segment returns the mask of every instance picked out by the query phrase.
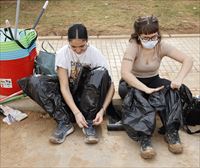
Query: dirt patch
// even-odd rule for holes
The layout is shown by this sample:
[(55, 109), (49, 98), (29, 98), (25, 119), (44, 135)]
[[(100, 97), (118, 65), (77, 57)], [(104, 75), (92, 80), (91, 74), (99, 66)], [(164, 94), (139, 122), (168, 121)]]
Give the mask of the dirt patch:
[(112, 131), (108, 132), (106, 128), (106, 121), (102, 124), (100, 133), (101, 137), (99, 143), (95, 145), (88, 145), (84, 143), (84, 137), (82, 131), (75, 124), (75, 132), (69, 136), (63, 144), (57, 145), (50, 144), (48, 139), (56, 125), (52, 118), (48, 118), (48, 119), (41, 117), (41, 113), (33, 112), (28, 112), (28, 118), (20, 122), (8, 126), (0, 120), (1, 138), (0, 149), (1, 158), (0, 167), (30, 167), (34, 168), (43, 167), (53, 168), (64, 167), (82, 167), (80, 168), (97, 167), (107, 168), (116, 167), (141, 167), (155, 167), (166, 168), (166, 164), (169, 167), (199, 167), (199, 137), (194, 135), (194, 136), (189, 135), (182, 131), (179, 132), (184, 146), (184, 153), (176, 156), (168, 151), (167, 146), (163, 139), (163, 136), (159, 135), (156, 129), (153, 139), (153, 144), (157, 153), (155, 160), (145, 160), (140, 157), (140, 150), (138, 144), (130, 139), (124, 131)]
[[(121, 1), (111, 0), (94, 1), (88, 0), (80, 1), (82, 0), (67, 1), (61, 0), (63, 1), (50, 1), (47, 9), (41, 19), (39, 24), (36, 28), (40, 36), (54, 35), (65, 36), (66, 32), (68, 26), (74, 23), (84, 23), (88, 27), (89, 35), (119, 35), (130, 34), (132, 31), (132, 26), (133, 22), (138, 16), (153, 15), (157, 16), (160, 20), (161, 32), (170, 34), (189, 33), (189, 34), (200, 33), (200, 2), (195, 0), (173, 1), (163, 1), (135, 1), (125, 0)], [(32, 26), (40, 11), (45, 1), (31, 1), (25, 0), (21, 2), (20, 9), (20, 13), (19, 28), (28, 28)], [(0, 0), (0, 11), (1, 15), (0, 20), (0, 26), (5, 28), (5, 20), (8, 19), (14, 28), (15, 20), (16, 1)]]

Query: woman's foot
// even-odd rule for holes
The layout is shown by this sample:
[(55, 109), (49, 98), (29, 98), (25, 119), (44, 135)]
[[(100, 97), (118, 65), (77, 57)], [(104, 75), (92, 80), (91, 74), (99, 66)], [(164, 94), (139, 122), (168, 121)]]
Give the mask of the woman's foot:
[(52, 135), (49, 139), (50, 142), (55, 144), (59, 144), (63, 143), (67, 136), (73, 132), (74, 130), (74, 128), (72, 124), (59, 123), (57, 126), (57, 127)]
[(146, 135), (142, 135), (144, 136), (141, 136), (139, 141), (141, 148), (141, 153), (140, 153), (142, 158), (147, 159), (152, 159), (156, 154), (156, 153), (152, 146), (151, 141), (151, 137)]
[(90, 144), (94, 144), (98, 143), (99, 140), (96, 134), (96, 130), (94, 126), (93, 127), (93, 122), (91, 121), (87, 121), (88, 123), (88, 128), (86, 128), (86, 127), (82, 129), (84, 134), (85, 134), (85, 143)]
[(169, 151), (175, 154), (179, 154), (183, 152), (183, 146), (182, 146), (178, 132), (178, 130), (170, 130), (172, 131), (168, 131), (165, 135), (165, 140), (168, 144), (168, 147)]

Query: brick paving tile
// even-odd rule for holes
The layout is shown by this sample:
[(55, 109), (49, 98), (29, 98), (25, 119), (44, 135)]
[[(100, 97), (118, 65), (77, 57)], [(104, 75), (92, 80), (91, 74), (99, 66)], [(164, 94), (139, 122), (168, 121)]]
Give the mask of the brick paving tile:
[[(198, 36), (192, 37), (188, 36), (183, 38), (184, 37), (164, 37), (163, 40), (169, 43), (193, 58), (194, 63), (191, 71), (184, 81), (184, 83), (188, 85), (193, 93), (193, 94), (198, 95), (200, 94), (200, 37)], [(107, 38), (105, 37), (103, 38), (90, 38), (89, 40), (89, 44), (91, 44), (97, 47), (106, 57), (110, 66), (111, 74), (115, 84), (116, 89), (117, 91), (118, 84), (119, 79), (120, 81), (121, 76), (120, 72), (121, 66), (121, 61), (125, 50), (128, 43), (128, 38), (119, 38), (115, 37), (111, 38), (111, 37)], [(177, 62), (169, 58), (164, 58), (161, 64), (160, 71), (160, 75), (169, 79), (173, 79), (181, 67), (181, 65)], [(67, 39), (52, 39), (52, 37), (49, 41), (47, 36), (46, 40), (52, 44), (55, 50), (57, 50), (67, 43)], [(45, 40), (39, 38), (37, 42), (37, 49), (40, 50), (41, 48), (41, 43)], [(49, 46), (45, 42), (44, 47), (51, 51)]]

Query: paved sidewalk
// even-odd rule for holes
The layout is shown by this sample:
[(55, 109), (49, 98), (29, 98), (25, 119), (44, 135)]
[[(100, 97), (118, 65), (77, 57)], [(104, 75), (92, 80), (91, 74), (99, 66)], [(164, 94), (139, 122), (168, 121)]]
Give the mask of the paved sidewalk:
[[(169, 152), (162, 136), (157, 133), (158, 129), (160, 126), (160, 120), (158, 120), (155, 132), (153, 138), (153, 144), (158, 155), (152, 160), (145, 160), (141, 158), (139, 154), (140, 150), (138, 144), (131, 140), (124, 131), (108, 131), (106, 127), (106, 119), (98, 129), (98, 134), (100, 138), (100, 142), (96, 145), (88, 145), (84, 144), (84, 137), (82, 131), (75, 125), (75, 132), (67, 138), (63, 144), (59, 145), (53, 145), (47, 141), (56, 125), (52, 118), (49, 118), (38, 111), (43, 111), (39, 106), (28, 98), (27, 98), (7, 104), (10, 106), (24, 111), (28, 114), (28, 118), (18, 123), (13, 124), (9, 126), (0, 121), (1, 130), (0, 133), (0, 151), (1, 158), (0, 163), (0, 167), (24, 167), (45, 168), (68, 167), (73, 168), (77, 167), (98, 168), (123, 168), (130, 167), (145, 168), (149, 167), (162, 168), (181, 168), (185, 167), (200, 168), (200, 135), (189, 135), (181, 130), (180, 135), (184, 148), (183, 154), (179, 155), (175, 155)], [(184, 83), (188, 85), (194, 95), (200, 95), (200, 36), (191, 37), (191, 36), (182, 37), (176, 36), (177, 37), (165, 38), (162, 39), (169, 42), (193, 58), (194, 64), (192, 70), (185, 80)], [(102, 38), (91, 38), (88, 42), (101, 50), (106, 57), (108, 58), (112, 76), (115, 84), (116, 92), (115, 99), (117, 95), (118, 82), (120, 78), (120, 69), (122, 57), (128, 43), (128, 37)], [(161, 76), (171, 79), (175, 77), (181, 65), (172, 60), (165, 58), (161, 66), (160, 71)], [(47, 39), (54, 47), (56, 50), (62, 47), (68, 41), (55, 37), (51, 37), (51, 39)], [(37, 45), (39, 51), (44, 38), (38, 38)], [(200, 125), (192, 128), (193, 130), (200, 129)]]
[[(200, 93), (200, 36), (196, 35), (195, 37), (187, 36), (183, 37), (179, 35), (180, 36), (164, 37), (163, 39), (179, 49), (185, 53), (189, 56), (193, 58), (194, 64), (192, 69), (190, 73), (186, 78), (184, 82), (184, 83), (188, 85), (194, 95), (199, 95)], [(116, 90), (117, 91), (119, 79), (121, 78), (120, 70), (121, 68), (121, 61), (125, 50), (128, 43), (129, 36), (113, 36), (115, 37), (110, 36), (109, 38), (104, 37), (96, 38), (90, 38), (89, 40), (89, 44), (91, 44), (95, 46), (102, 51), (102, 52), (107, 58), (108, 59), (111, 71), (112, 78), (113, 78)], [(167, 78), (171, 80), (172, 79), (176, 77), (177, 73), (180, 69), (181, 65), (175, 61), (169, 58), (164, 58), (161, 65), (160, 70), (160, 75)], [(55, 39), (55, 37), (51, 37), (51, 39), (45, 38), (41, 38), (38, 40), (37, 47), (39, 49), (41, 48), (41, 44), (45, 39), (52, 44), (55, 50), (57, 50), (67, 43), (66, 37), (62, 38), (58, 39), (60, 38)], [(49, 49), (48, 45), (43, 45), (46, 47), (45, 48)]]
[[(118, 84), (121, 77), (120, 71), (121, 67), (121, 61), (129, 39), (129, 36), (107, 36), (103, 37), (98, 37), (100, 38), (90, 37), (89, 39), (89, 43), (95, 46), (102, 51), (102, 53), (106, 56), (110, 66), (111, 73), (115, 86), (115, 92), (114, 99), (119, 99), (118, 92)], [(174, 35), (172, 36), (164, 36), (163, 40), (164, 40), (170, 43), (174, 46), (181, 50), (189, 56), (193, 58), (193, 68), (183, 82), (190, 88), (194, 96), (200, 95), (200, 35), (190, 36), (192, 35), (186, 35), (182, 36), (178, 35)], [(170, 80), (174, 79), (181, 67), (181, 64), (169, 58), (164, 58), (161, 64), (160, 71), (160, 76), (164, 77)], [(49, 42), (53, 46), (55, 51), (59, 49), (67, 43), (66, 37), (58, 37), (52, 36), (54, 37), (39, 37), (37, 41), (37, 50), (40, 51), (42, 42), (46, 41), (44, 44), (44, 48), (51, 52), (52, 50), (46, 42)], [(11, 107), (17, 108), (21, 110), (29, 110), (34, 109), (34, 111), (44, 111), (38, 105), (26, 98), (18, 103), (14, 102), (10, 103)]]

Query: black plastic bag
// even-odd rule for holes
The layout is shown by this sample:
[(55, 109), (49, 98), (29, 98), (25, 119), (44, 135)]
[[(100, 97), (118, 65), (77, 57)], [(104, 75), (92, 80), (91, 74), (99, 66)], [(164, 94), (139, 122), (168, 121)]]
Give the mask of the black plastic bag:
[(70, 89), (71, 92), (74, 97), (80, 97), (82, 95), (82, 91), (83, 91), (86, 79), (88, 76), (88, 74), (93, 70), (89, 67), (87, 66), (85, 66), (81, 68), (76, 79), (72, 81), (69, 81), (69, 85)]
[(200, 100), (199, 98), (195, 98), (195, 96), (192, 100), (191, 104), (184, 109), (183, 110), (184, 120), (184, 124), (190, 125), (193, 126), (200, 125)]
[[(182, 109), (181, 98), (178, 90), (171, 89), (171, 88), (169, 85), (160, 91), (152, 93), (149, 97), (149, 102), (155, 109), (155, 110), (159, 112), (159, 115), (165, 128), (170, 129), (171, 129), (170, 125), (176, 126), (174, 127), (179, 128), (183, 125), (182, 114)], [(159, 102), (161, 103), (158, 103)]]
[(52, 48), (53, 52), (47, 51), (44, 47), (44, 41), (43, 41), (42, 45), (42, 49), (43, 50), (39, 51), (39, 55), (36, 57), (35, 62), (35, 72), (36, 74), (49, 75), (56, 75), (55, 66), (55, 53), (56, 53), (52, 45), (48, 42), (48, 45)]
[(80, 99), (80, 108), (85, 115), (87, 115), (87, 118), (91, 119), (95, 117), (96, 113), (101, 109), (106, 96), (109, 88), (111, 84), (111, 79), (106, 69), (102, 67), (99, 67), (92, 69), (88, 74), (84, 82), (84, 86)]
[(192, 132), (189, 128), (188, 126), (191, 125), (191, 126), (200, 125), (200, 99), (192, 96), (192, 94), (188, 87), (184, 85), (182, 85), (179, 92), (180, 92), (181, 100), (183, 108), (183, 121), (184, 127), (183, 127), (186, 132), (190, 134), (200, 133), (200, 130), (199, 130)]
[(139, 136), (138, 132), (142, 132), (145, 134), (150, 135), (153, 133), (155, 126), (155, 114), (156, 114), (153, 107), (152, 108), (146, 99), (145, 100), (144, 94), (143, 92), (134, 88), (131, 88), (128, 93), (124, 99), (122, 106), (122, 122), (127, 133), (132, 139), (137, 140), (137, 139)]
[(70, 111), (63, 98), (61, 94), (59, 84), (58, 77), (56, 76), (36, 75), (34, 75), (29, 77), (23, 78), (18, 81), (19, 85), (24, 92), (25, 93), (33, 100), (37, 103), (57, 121), (57, 122), (65, 120), (66, 123), (69, 122), (69, 118), (73, 120), (72, 114), (71, 116)]
[(124, 128), (122, 122), (121, 104), (118, 101), (118, 104), (113, 105), (113, 102), (111, 102), (107, 109), (107, 113), (106, 111), (107, 117), (107, 130), (110, 131), (120, 131), (124, 130)]
[[(70, 90), (74, 93), (72, 95), (76, 104), (83, 114), (88, 119), (94, 119), (94, 117), (98, 111), (102, 106), (104, 100), (108, 90), (111, 83), (110, 77), (107, 70), (104, 68), (99, 67), (94, 69), (83, 68), (83, 69), (79, 75), (79, 81), (77, 81), (70, 86)], [(65, 102), (60, 91), (59, 81), (57, 76), (36, 75), (21, 79), (18, 82), (21, 88), (27, 95), (41, 106), (46, 111), (58, 122), (65, 119), (65, 122), (69, 122), (69, 119), (73, 121), (75, 120), (71, 111)]]
[(177, 128), (178, 129), (182, 124), (182, 109), (180, 97), (178, 91), (175, 91), (170, 88), (170, 86), (166, 87), (160, 91), (148, 95), (141, 91), (137, 89), (132, 88), (126, 96), (122, 105), (122, 121), (124, 125), (124, 127), (130, 137), (136, 140), (137, 140), (141, 133), (143, 134), (150, 135), (154, 132), (156, 122), (155, 118), (157, 110), (158, 111), (159, 111), (160, 116), (165, 128), (170, 129), (171, 129), (172, 126)]

